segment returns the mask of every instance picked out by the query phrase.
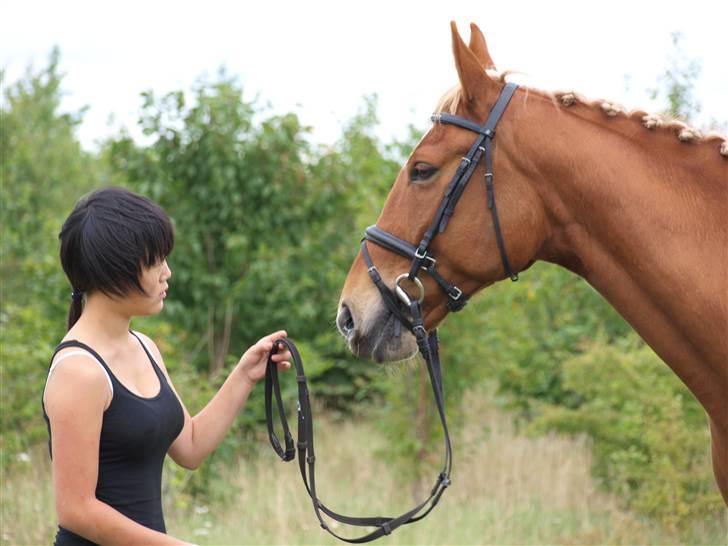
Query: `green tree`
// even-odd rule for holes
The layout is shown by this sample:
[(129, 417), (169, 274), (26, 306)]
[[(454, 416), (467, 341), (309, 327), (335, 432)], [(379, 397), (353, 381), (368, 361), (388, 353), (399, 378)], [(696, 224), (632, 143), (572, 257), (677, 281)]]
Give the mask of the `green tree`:
[(0, 75), (4, 89), (0, 117), (1, 190), (2, 234), (0, 245), (1, 298), (0, 327), (2, 331), (2, 394), (0, 401), (3, 436), (1, 450), (4, 457), (36, 442), (45, 435), (39, 407), (40, 395), (52, 348), (63, 336), (70, 289), (59, 264), (57, 235), (65, 217), (74, 205), (75, 200), (97, 183), (101, 170), (94, 158), (82, 150), (75, 133), (84, 111), (68, 113), (61, 111), (62, 75), (59, 71), (59, 53), (57, 49), (51, 53), (47, 67), (39, 70), (29, 69), (19, 81), (6, 85), (4, 74)]
[(127, 137), (111, 143), (112, 164), (125, 174), (133, 188), (157, 200), (172, 215), (179, 237), (172, 261), (175, 274), (172, 287), (175, 301), (169, 306), (173, 318), (199, 339), (198, 346), (206, 348), (211, 373), (221, 369), (229, 352), (232, 338), (248, 340), (256, 334), (246, 335), (235, 327), (248, 322), (239, 320), (246, 311), (242, 306), (246, 296), (259, 289), (248, 284), (248, 274), (258, 254), (268, 248), (284, 248), (293, 244), (305, 223), (296, 202), (304, 191), (306, 166), (303, 160), (307, 152), (305, 132), (294, 115), (274, 116), (254, 124), (255, 104), (244, 100), (242, 92), (233, 79), (222, 74), (218, 82), (197, 84), (191, 101), (180, 91), (158, 99), (150, 92), (145, 93), (140, 123), (153, 144), (139, 148)]
[(59, 71), (59, 52), (56, 48), (51, 54), (46, 68), (35, 72), (31, 67), (22, 79), (7, 87), (3, 76), (2, 130), (0, 134), (0, 152), (2, 156), (2, 215), (4, 227), (1, 245), (2, 253), (3, 302), (27, 302), (43, 295), (42, 299), (51, 300), (47, 284), (49, 277), (57, 276), (53, 285), (58, 285), (57, 236), (63, 219), (81, 193), (93, 187), (97, 173), (93, 157), (82, 151), (75, 132), (82, 119), (84, 110), (70, 113), (60, 112), (62, 75)]

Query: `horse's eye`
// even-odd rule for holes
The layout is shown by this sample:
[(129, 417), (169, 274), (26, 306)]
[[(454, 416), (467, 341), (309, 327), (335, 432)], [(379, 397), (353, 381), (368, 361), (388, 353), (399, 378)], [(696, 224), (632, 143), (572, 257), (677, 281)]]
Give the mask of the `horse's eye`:
[(412, 166), (410, 173), (410, 182), (420, 182), (425, 181), (432, 177), (436, 173), (438, 169), (430, 164), (422, 162), (417, 162)]

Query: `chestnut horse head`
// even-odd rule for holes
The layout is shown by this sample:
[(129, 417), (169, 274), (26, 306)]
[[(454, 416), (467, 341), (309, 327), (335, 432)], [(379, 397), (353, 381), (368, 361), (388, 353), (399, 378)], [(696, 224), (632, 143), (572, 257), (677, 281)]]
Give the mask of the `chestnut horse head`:
[[(551, 93), (509, 84), (496, 71), (481, 31), (473, 24), (469, 46), (465, 44), (452, 24), (453, 53), (460, 84), (439, 102), (434, 124), (417, 145), (398, 176), (374, 228), (370, 228), (347, 277), (338, 306), (337, 325), (355, 354), (382, 362), (407, 358), (417, 351), (415, 339), (406, 329), (419, 333), (435, 328), (451, 310), (458, 310), (466, 298), (494, 282), (514, 276), (538, 259), (558, 264), (579, 275), (601, 293), (687, 385), (710, 415), (716, 477), (724, 497), (728, 500), (728, 279), (728, 141), (721, 135), (705, 135), (683, 123), (638, 111), (627, 112), (610, 101), (589, 101), (572, 92)], [(420, 314), (424, 324), (413, 327)]]
[[(469, 179), (461, 183), (459, 198), (439, 228), (428, 249), (428, 255), (436, 258), (436, 274), (452, 286), (460, 304), (479, 289), (527, 268), (548, 233), (547, 215), (528, 177), (511, 158), (518, 153), (515, 131), (522, 113), (506, 106), (498, 123), (497, 137), (491, 140), (495, 169), (494, 176), (497, 199), (495, 223), (486, 190), (484, 145), (469, 172)], [(377, 228), (416, 246), (422, 239), (436, 216), (444, 194), (456, 175), (468, 170), (470, 159), (463, 160), (480, 135), (472, 128), (441, 122), (435, 117), (435, 124), (420, 142), (399, 174), (377, 222)], [(400, 360), (414, 354), (416, 346), (411, 335), (397, 335), (397, 320), (384, 304), (377, 289), (367, 273), (368, 266), (360, 255), (353, 265), (343, 290), (337, 324), (356, 354), (380, 361)], [(493, 78), (486, 72), (495, 69), (484, 38), (477, 26), (472, 25), (470, 45), (464, 44), (453, 23), (452, 28), (454, 57), (461, 85), (444, 97), (437, 110), (479, 124), (487, 118), (506, 85), (502, 78)], [(427, 330), (435, 327), (456, 304), (431, 275), (419, 275), (424, 287), (423, 313)], [(391, 285), (396, 277), (411, 270), (411, 260), (378, 245), (369, 243), (368, 251), (383, 279)], [(415, 296), (418, 288), (405, 280), (400, 287)]]

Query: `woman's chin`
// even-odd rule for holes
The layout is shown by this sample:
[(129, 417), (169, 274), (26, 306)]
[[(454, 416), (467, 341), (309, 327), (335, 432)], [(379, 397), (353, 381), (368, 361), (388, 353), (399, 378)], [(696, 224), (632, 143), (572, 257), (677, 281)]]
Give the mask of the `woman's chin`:
[(132, 313), (133, 316), (152, 316), (160, 313), (163, 309), (165, 305), (164, 300), (160, 300), (150, 305), (146, 306), (142, 309), (140, 309), (136, 312)]

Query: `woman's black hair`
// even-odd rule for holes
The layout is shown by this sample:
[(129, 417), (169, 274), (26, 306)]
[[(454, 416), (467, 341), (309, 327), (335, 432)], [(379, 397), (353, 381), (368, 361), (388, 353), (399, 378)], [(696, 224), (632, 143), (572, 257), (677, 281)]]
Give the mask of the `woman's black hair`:
[(142, 269), (160, 262), (171, 253), (174, 243), (174, 234), (170, 218), (160, 207), (147, 198), (122, 188), (106, 187), (95, 191), (80, 200), (64, 223), (59, 236), (61, 244), (60, 257), (63, 268), (72, 286), (72, 295), (68, 318), (69, 330), (80, 316), (83, 308), (83, 296), (98, 290), (106, 295), (122, 297), (135, 290), (144, 293), (140, 280)]

